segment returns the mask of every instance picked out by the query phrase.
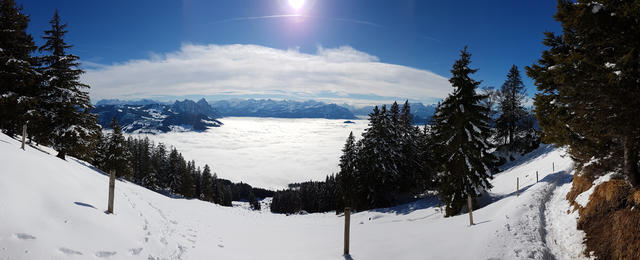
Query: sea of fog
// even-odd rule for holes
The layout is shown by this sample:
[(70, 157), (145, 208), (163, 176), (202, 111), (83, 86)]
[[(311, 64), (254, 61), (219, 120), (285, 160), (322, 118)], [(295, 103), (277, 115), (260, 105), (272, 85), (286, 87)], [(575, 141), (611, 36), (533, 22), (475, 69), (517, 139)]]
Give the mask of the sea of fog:
[(208, 164), (219, 177), (238, 182), (242, 181), (256, 187), (275, 189), (285, 188), (289, 183), (313, 180), (324, 180), (327, 175), (339, 171), (338, 163), (342, 148), (351, 130), (358, 139), (367, 125), (367, 120), (352, 120), (353, 124), (347, 123), (343, 120), (321, 119), (295, 119), (240, 117), (228, 117), (220, 119), (225, 125), (217, 128), (211, 128), (203, 132), (174, 132), (152, 135), (145, 135), (155, 142), (162, 142), (169, 146), (175, 146), (182, 154), (186, 160), (195, 160), (198, 167)]

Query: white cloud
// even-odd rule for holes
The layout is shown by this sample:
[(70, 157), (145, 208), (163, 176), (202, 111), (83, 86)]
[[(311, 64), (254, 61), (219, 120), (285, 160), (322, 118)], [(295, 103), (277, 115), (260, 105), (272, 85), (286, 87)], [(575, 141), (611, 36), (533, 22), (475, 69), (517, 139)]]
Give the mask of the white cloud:
[(195, 95), (212, 96), (218, 95), (231, 96), (280, 96), (292, 99), (318, 99), (330, 102), (351, 103), (360, 104), (375, 100), (379, 102), (407, 98), (428, 103), (446, 96), (452, 90), (447, 79), (432, 72), (399, 65), (383, 63), (376, 57), (347, 46), (326, 49), (319, 46), (315, 54), (303, 53), (296, 49), (283, 50), (254, 45), (202, 45), (184, 44), (179, 51), (160, 55), (154, 55), (148, 59), (134, 60), (119, 64), (89, 67), (82, 80), (91, 86), (90, 95), (95, 100), (106, 98), (123, 98), (127, 99), (146, 98), (157, 96), (177, 96)]

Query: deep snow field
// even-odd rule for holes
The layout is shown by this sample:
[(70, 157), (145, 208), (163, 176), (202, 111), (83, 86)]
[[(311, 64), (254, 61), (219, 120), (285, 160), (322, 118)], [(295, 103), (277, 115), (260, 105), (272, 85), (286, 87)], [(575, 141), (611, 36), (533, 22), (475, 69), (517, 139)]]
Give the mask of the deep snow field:
[[(484, 198), (489, 204), (474, 211), (475, 225), (469, 226), (467, 213), (445, 219), (434, 197), (397, 207), (356, 213), (351, 218), (351, 257), (342, 256), (344, 217), (331, 213), (288, 216), (270, 213), (266, 208), (258, 212), (247, 210), (246, 203), (234, 202), (233, 209), (197, 200), (173, 199), (124, 181), (116, 181), (114, 215), (105, 214), (107, 203), (108, 177), (86, 163), (70, 157), (65, 161), (55, 158), (55, 152), (47, 148), (20, 150), (18, 141), (0, 133), (0, 259), (356, 259), (577, 259), (581, 258), (583, 233), (575, 228), (575, 214), (567, 215), (568, 203), (563, 199), (571, 184), (572, 162), (563, 150), (545, 146), (505, 166), (505, 171), (496, 175), (492, 182), (495, 187)], [(516, 197), (516, 177), (520, 178), (521, 193)], [(535, 171), (539, 171), (540, 182), (535, 182)], [(555, 162), (555, 172), (550, 171)]]
[(209, 129), (203, 132), (172, 132), (153, 135), (133, 134), (142, 137), (147, 136), (156, 143), (161, 142), (169, 146), (175, 146), (187, 160), (194, 160), (198, 166), (209, 165), (218, 176), (236, 182), (244, 182), (256, 187), (275, 189), (286, 188), (289, 183), (313, 180), (324, 180), (327, 175), (337, 172), (339, 159), (343, 146), (351, 130), (358, 139), (367, 126), (368, 120), (350, 120), (353, 124), (343, 123), (347, 120), (329, 119), (304, 119), (241, 117), (226, 117), (221, 119), (223, 126)]

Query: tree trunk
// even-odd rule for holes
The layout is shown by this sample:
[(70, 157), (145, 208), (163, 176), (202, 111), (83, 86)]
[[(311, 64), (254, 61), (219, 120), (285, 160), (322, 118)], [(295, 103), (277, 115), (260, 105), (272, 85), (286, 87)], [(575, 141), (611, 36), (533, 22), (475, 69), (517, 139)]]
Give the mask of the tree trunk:
[(624, 173), (629, 179), (632, 185), (636, 187), (640, 186), (640, 178), (637, 165), (638, 159), (638, 152), (631, 136), (625, 136), (624, 139), (624, 163), (623, 170), (624, 168)]
[(60, 149), (62, 150), (58, 151), (57, 157), (61, 159), (66, 160), (65, 158), (66, 154), (65, 150), (64, 149)]

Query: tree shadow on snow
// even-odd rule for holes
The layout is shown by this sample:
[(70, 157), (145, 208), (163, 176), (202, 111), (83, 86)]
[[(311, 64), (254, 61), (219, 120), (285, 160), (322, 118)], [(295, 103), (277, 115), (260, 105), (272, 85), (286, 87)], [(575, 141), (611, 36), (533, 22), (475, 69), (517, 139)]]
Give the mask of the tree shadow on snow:
[(394, 213), (397, 215), (405, 215), (417, 210), (424, 209), (437, 206), (439, 201), (438, 197), (434, 195), (424, 198), (411, 202), (392, 207), (386, 208), (375, 209), (369, 210), (370, 212), (387, 213)]
[(345, 258), (343, 259), (348, 260), (353, 260), (352, 256), (348, 254), (342, 256)]
[[(560, 171), (553, 173), (546, 176), (538, 182), (553, 183), (557, 185), (563, 185), (572, 181), (573, 175), (566, 171)], [(482, 196), (477, 199), (478, 209), (508, 197), (517, 196), (517, 192), (514, 187), (514, 191), (508, 194), (499, 195), (493, 194), (486, 192), (482, 194)], [(531, 184), (521, 187), (519, 192), (522, 193), (527, 191), (528, 189), (537, 184), (538, 183), (531, 183)]]
[(503, 165), (499, 166), (500, 172), (496, 174), (499, 174), (505, 171), (517, 166), (525, 164), (536, 160), (540, 157), (543, 156), (556, 149), (556, 146), (548, 144), (541, 144), (540, 147), (532, 151), (517, 159), (512, 161), (508, 161)]

